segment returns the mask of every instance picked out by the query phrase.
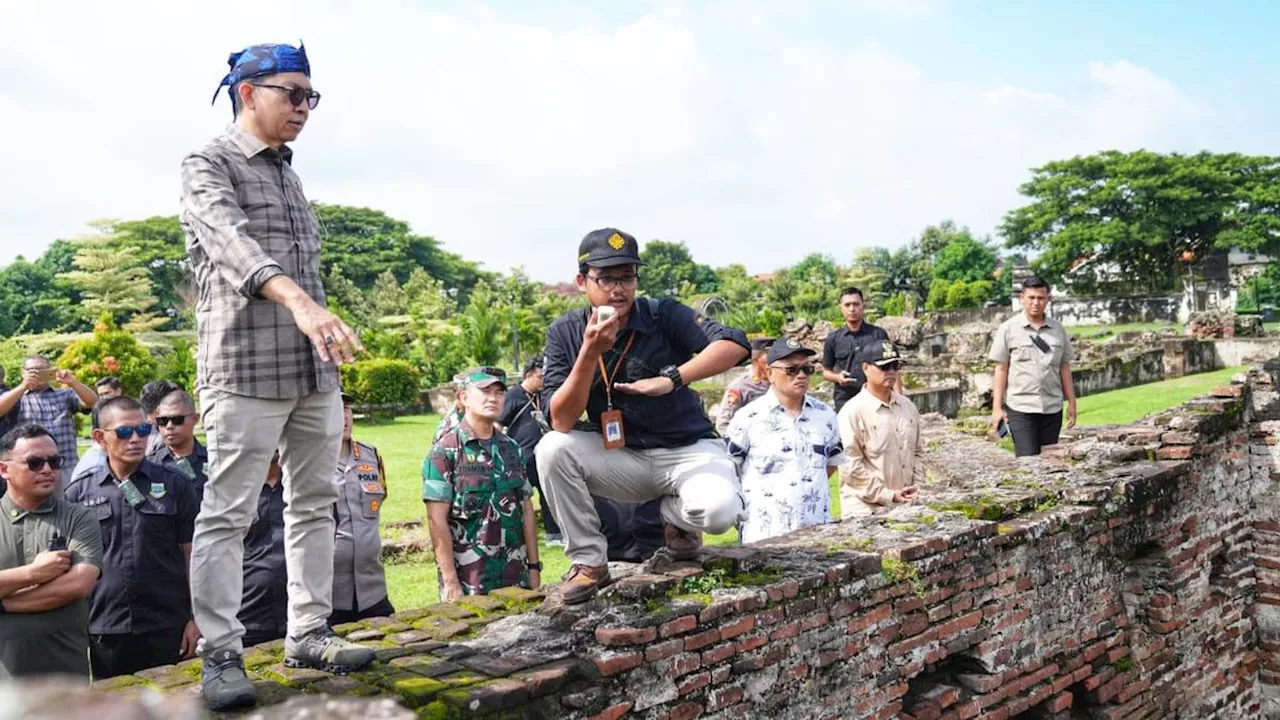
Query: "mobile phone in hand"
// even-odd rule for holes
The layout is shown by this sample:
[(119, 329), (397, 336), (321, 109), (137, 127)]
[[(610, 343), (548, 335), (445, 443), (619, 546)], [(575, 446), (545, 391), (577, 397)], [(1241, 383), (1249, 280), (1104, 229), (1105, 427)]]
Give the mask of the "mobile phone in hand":
[(998, 437), (1003, 438), (1009, 435), (1010, 431), (1007, 420), (1002, 420), (999, 424), (997, 429)]

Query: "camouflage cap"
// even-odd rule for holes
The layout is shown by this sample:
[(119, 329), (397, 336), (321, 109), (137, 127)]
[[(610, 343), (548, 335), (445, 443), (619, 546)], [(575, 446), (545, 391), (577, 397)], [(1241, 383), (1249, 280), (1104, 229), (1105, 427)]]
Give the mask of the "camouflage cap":
[(490, 367), (475, 367), (457, 376), (460, 389), (475, 387), (482, 389), (486, 388), (496, 383), (506, 389), (505, 373), (497, 374), (488, 371), (495, 369)]

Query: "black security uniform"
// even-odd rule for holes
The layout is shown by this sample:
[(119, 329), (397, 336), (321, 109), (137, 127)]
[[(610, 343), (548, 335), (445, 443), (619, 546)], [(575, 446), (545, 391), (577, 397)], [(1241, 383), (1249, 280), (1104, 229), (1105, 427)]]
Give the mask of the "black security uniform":
[(207, 481), (208, 452), (204, 445), (196, 440), (191, 454), (183, 458), (179, 458), (162, 442), (150, 448), (147, 456), (149, 460), (175, 470), (191, 479), (197, 494), (197, 498), (202, 500), (204, 486)]
[(831, 332), (824, 341), (822, 365), (833, 372), (846, 371), (853, 377), (853, 382), (848, 386), (836, 384), (833, 391), (834, 409), (838, 412), (844, 404), (861, 390), (866, 381), (866, 377), (862, 369), (862, 356), (864, 349), (876, 343), (889, 340), (887, 332), (882, 328), (864, 321), (857, 331), (851, 331), (846, 324)]
[(66, 500), (86, 506), (99, 521), (104, 550), (102, 575), (94, 589), (89, 606), (90, 659), (95, 680), (179, 662), (183, 629), (192, 618), (186, 557), (182, 545), (190, 545), (199, 504), (191, 480), (173, 470), (145, 460), (127, 480), (138, 490), (137, 502), (131, 505), (108, 464), (71, 482), (65, 492)]
[(288, 602), (283, 513), (285, 505), (282, 481), (272, 485), (264, 482), (260, 493), (256, 518), (245, 536), (243, 598), (238, 618), (245, 628), (242, 646), (247, 647), (285, 637), (287, 630), (287, 608)]
[(539, 492), (544, 530), (547, 535), (558, 535), (561, 531), (554, 518), (541, 486), (536, 464), (535, 450), (544, 432), (536, 414), (542, 414), (542, 397), (538, 394), (529, 394), (522, 385), (516, 384), (507, 389), (498, 423), (505, 428), (505, 433), (520, 445), (525, 461), (526, 475), (531, 485)]

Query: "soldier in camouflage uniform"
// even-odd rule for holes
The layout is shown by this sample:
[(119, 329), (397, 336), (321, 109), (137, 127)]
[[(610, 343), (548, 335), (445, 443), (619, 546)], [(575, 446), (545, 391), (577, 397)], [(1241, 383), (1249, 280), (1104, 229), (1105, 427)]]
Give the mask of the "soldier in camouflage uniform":
[[(460, 373), (453, 378), (453, 384), (455, 391), (455, 406), (441, 418), (434, 433), (432, 443), (436, 444), (445, 433), (456, 428), (464, 416), (464, 406), (463, 397), (465, 393), (464, 379), (467, 373)], [(483, 366), (478, 369), (497, 378), (506, 386), (506, 374), (503, 369), (493, 366)]]
[(722, 436), (726, 436), (731, 420), (738, 410), (765, 394), (770, 388), (767, 360), (767, 353), (775, 338), (756, 338), (751, 341), (751, 363), (749, 371), (730, 383), (720, 404), (716, 422), (716, 430)]
[(536, 589), (540, 584), (537, 538), (531, 501), (532, 489), (525, 475), (523, 458), (518, 444), (495, 427), (506, 389), (502, 378), (485, 371), (490, 368), (476, 368), (461, 375), (464, 415), (456, 427), (445, 432), (434, 445), (423, 466), (423, 498), (427, 509), (428, 525), (437, 562), (442, 601), (452, 601), (464, 594), (485, 594), (500, 587), (519, 586)]

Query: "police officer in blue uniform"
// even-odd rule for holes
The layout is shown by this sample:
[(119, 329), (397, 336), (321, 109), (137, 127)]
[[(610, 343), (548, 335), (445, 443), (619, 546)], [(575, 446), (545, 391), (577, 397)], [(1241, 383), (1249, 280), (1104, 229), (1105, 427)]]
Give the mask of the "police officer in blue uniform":
[(151, 428), (138, 401), (120, 396), (99, 403), (93, 412), (94, 440), (107, 451), (107, 464), (72, 481), (65, 492), (66, 500), (89, 508), (99, 521), (104, 550), (102, 574), (91, 597), (89, 621), (90, 659), (94, 679), (104, 679), (193, 657), (200, 636), (192, 619), (188, 582), (188, 569), (194, 521), (200, 507), (189, 478), (144, 459)]

